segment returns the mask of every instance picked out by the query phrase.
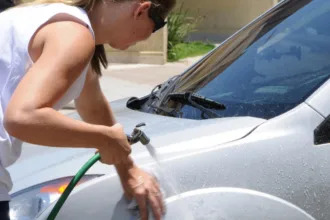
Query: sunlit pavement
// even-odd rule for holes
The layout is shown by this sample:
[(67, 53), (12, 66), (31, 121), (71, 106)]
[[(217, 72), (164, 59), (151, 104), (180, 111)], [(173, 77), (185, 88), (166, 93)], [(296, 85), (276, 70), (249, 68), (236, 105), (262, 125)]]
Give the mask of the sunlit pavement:
[[(123, 98), (133, 96), (139, 97), (150, 93), (153, 88), (160, 83), (161, 83), (173, 76), (181, 73), (198, 60), (201, 57), (196, 57), (183, 60), (179, 62), (172, 63), (168, 63), (164, 65), (157, 65), (135, 64), (119, 64), (109, 65), (109, 67), (103, 71), (103, 75), (100, 79), (101, 87), (105, 95), (109, 102)], [(60, 111), (63, 114), (68, 114), (75, 111), (73, 101)]]

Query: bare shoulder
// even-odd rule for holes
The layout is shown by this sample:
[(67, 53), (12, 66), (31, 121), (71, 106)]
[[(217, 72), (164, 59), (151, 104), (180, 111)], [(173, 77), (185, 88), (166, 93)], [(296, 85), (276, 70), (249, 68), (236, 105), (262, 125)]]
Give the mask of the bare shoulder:
[(85, 67), (89, 62), (95, 50), (95, 41), (92, 33), (86, 25), (69, 18), (59, 18), (55, 18), (42, 27), (36, 34), (31, 42), (31, 51), (35, 60), (39, 63), (47, 63), (49, 69), (52, 65), (58, 69), (59, 68), (64, 71), (79, 70)]

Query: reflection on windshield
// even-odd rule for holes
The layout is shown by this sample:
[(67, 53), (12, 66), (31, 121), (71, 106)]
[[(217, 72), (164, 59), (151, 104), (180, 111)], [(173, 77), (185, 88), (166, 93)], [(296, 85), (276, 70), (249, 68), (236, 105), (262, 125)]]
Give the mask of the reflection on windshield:
[[(330, 74), (330, 0), (291, 0), (282, 4), (231, 38), (211, 54), (206, 60), (190, 70), (181, 77), (172, 93), (193, 92), (225, 104), (229, 108), (218, 112), (222, 117), (243, 116), (259, 117), (268, 119), (283, 113), (298, 105), (328, 79)], [(179, 109), (182, 116), (186, 118), (201, 119), (201, 114), (198, 109), (169, 100), (165, 105), (171, 108)]]

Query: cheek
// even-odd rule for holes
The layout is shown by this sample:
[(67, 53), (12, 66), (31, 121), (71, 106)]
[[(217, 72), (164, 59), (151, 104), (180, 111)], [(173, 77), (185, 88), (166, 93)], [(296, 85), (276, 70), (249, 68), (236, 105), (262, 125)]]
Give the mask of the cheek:
[(135, 37), (136, 41), (144, 41), (146, 40), (151, 36), (152, 32), (150, 28), (141, 28), (136, 32)]
[(117, 40), (118, 44), (123, 45), (123, 46), (131, 44), (134, 40), (135, 33), (132, 31), (127, 31), (123, 32), (119, 34), (118, 33)]
[(122, 33), (118, 36), (118, 41), (120, 41), (122, 45), (129, 45), (131, 46), (141, 41), (145, 41), (146, 40), (151, 36), (152, 32), (152, 27), (149, 26), (151, 25), (147, 25), (142, 23), (143, 24), (136, 25), (132, 28), (126, 29), (126, 31)]

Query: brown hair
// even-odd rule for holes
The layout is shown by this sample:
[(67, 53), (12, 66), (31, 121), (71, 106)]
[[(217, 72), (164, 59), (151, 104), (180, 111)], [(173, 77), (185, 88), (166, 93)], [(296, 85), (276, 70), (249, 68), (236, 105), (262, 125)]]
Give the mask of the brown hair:
[[(35, 1), (29, 3), (23, 4), (20, 6), (35, 4), (61, 3), (63, 3), (71, 6), (75, 6), (83, 8), (87, 12), (91, 10), (97, 2), (98, 2), (102, 0), (33, 0)], [(94, 54), (91, 61), (91, 64), (93, 71), (99, 75), (101, 75), (101, 64), (105, 69), (108, 65), (108, 61), (107, 59), (105, 50), (104, 45), (97, 45), (95, 48)], [(149, 1), (154, 4), (157, 8), (158, 9), (157, 11), (161, 17), (166, 18), (168, 14), (174, 7), (176, 3), (176, 0), (142, 0), (145, 1)], [(120, 3), (125, 2), (134, 1), (136, 0), (110, 0), (116, 3)]]

